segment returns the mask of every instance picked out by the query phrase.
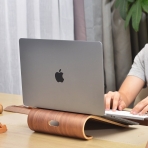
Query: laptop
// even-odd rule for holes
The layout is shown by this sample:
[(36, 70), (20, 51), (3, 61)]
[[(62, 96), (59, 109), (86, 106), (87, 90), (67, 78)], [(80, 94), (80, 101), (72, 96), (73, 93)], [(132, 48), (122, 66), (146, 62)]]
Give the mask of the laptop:
[[(20, 51), (21, 72), (22, 82), (22, 87), (23, 99), (24, 105), (34, 107), (56, 110), (72, 112), (102, 116), (106, 115), (110, 118), (116, 118), (116, 115), (106, 114), (104, 104), (104, 79), (103, 56), (102, 42), (71, 41), (61, 40), (32, 39), (19, 39)], [(135, 122), (123, 119), (123, 121), (128, 122), (128, 124), (137, 124)], [(118, 115), (119, 120), (122, 120)]]

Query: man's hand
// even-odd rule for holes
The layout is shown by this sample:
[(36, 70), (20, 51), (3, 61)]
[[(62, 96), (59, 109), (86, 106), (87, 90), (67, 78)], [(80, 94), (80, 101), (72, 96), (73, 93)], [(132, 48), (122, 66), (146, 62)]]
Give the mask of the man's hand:
[(132, 114), (136, 114), (143, 115), (148, 112), (148, 97), (147, 97), (141, 101), (133, 108), (131, 112)]
[(108, 93), (104, 95), (105, 106), (106, 110), (108, 110), (112, 109), (114, 111), (118, 109), (119, 110), (123, 110), (126, 106), (126, 105), (123, 99), (123, 95), (120, 93), (116, 91), (117, 92), (110, 92), (112, 91), (108, 92)]
[[(105, 106), (106, 110), (112, 109), (114, 111), (118, 109), (119, 110), (123, 110), (126, 106), (127, 108), (136, 97), (140, 91), (143, 87), (145, 83), (143, 80), (137, 77), (133, 76), (127, 76), (123, 83), (122, 84), (119, 90), (120, 91), (112, 92), (111, 91), (104, 95)], [(135, 113), (142, 111), (144, 109), (143, 113), (144, 112), (148, 109), (148, 99), (145, 99), (147, 100), (143, 100), (140, 104), (137, 104), (133, 110)]]

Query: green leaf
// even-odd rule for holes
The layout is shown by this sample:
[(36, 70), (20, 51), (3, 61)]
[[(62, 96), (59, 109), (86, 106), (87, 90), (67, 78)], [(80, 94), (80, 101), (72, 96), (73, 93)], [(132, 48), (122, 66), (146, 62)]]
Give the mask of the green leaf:
[(133, 4), (129, 11), (126, 17), (125, 26), (126, 29), (129, 24), (129, 22), (131, 18), (134, 11), (134, 6)]
[(121, 0), (120, 3), (120, 14), (121, 16), (125, 21), (127, 13), (128, 9), (128, 1), (126, 0)]
[(117, 8), (120, 4), (121, 0), (116, 0), (115, 4), (115, 8)]
[(134, 2), (136, 0), (128, 0), (128, 2)]
[(137, 32), (139, 30), (139, 26), (142, 15), (142, 9), (140, 0), (137, 0), (133, 7), (134, 7), (133, 10), (134, 8), (132, 15), (132, 25), (135, 31)]
[(145, 12), (148, 13), (148, 0), (142, 0), (142, 7)]

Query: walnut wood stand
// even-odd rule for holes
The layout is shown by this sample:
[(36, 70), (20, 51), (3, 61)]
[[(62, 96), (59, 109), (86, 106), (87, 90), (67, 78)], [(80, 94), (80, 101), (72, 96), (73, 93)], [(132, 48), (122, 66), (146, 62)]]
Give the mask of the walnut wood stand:
[(65, 136), (78, 138), (85, 139), (92, 139), (92, 136), (87, 136), (84, 131), (86, 123), (90, 120), (95, 120), (99, 122), (103, 122), (114, 125), (124, 127), (128, 127), (128, 125), (121, 124), (104, 118), (98, 116), (94, 116), (88, 115), (80, 114), (65, 112), (49, 110), (41, 109), (31, 109), (28, 116), (28, 125), (31, 130), (38, 132), (40, 132), (52, 134)]

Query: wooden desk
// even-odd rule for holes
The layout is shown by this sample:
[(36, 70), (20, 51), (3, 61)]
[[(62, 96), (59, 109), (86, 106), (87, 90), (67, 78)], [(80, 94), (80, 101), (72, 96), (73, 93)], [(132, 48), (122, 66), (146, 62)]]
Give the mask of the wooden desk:
[[(70, 138), (39, 133), (34, 132), (29, 129), (27, 123), (27, 115), (15, 113), (6, 112), (2, 112), (4, 113), (0, 116), (0, 122), (7, 125), (8, 130), (6, 133), (0, 134), (0, 148), (54, 148), (106, 148), (139, 148), (145, 148), (146, 144), (148, 140), (148, 126), (132, 126), (132, 128), (128, 129), (121, 128), (107, 129), (90, 130), (86, 132), (94, 137), (93, 139), (88, 141)], [(2, 94), (0, 92), (0, 103), (5, 107), (9, 105), (21, 105), (22, 103), (22, 97), (18, 95)]]

